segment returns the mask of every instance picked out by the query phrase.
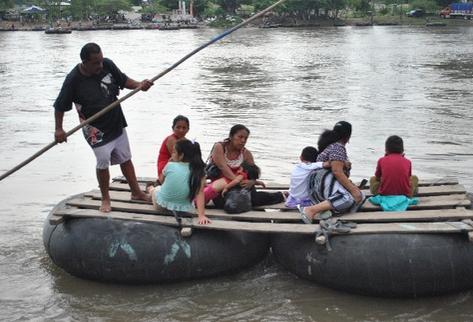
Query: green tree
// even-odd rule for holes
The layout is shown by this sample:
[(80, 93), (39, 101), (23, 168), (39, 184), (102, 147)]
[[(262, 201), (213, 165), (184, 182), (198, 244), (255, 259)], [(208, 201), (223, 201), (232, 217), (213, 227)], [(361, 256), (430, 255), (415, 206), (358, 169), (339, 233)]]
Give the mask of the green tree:
[(97, 0), (96, 7), (97, 13), (102, 16), (112, 16), (117, 14), (119, 10), (131, 10), (131, 5), (129, 1), (127, 0)]
[(15, 4), (15, 1), (13, 0), (0, 0), (0, 10), (5, 9), (13, 8)]
[(436, 12), (434, 11), (438, 10), (438, 4), (433, 0), (412, 0), (414, 1), (410, 2), (411, 7), (417, 9), (422, 9), (427, 12)]
[(95, 12), (95, 0), (71, 0), (71, 11), (73, 18), (78, 19), (86, 19)]

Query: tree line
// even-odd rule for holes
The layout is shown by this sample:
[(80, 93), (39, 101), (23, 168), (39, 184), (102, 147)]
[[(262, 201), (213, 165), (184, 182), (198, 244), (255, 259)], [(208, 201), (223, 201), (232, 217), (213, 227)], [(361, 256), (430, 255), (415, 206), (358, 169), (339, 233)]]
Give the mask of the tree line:
[[(64, 16), (68, 15), (75, 19), (85, 19), (96, 16), (116, 14), (120, 10), (130, 10), (132, 6), (143, 6), (143, 12), (150, 13), (165, 13), (178, 8), (178, 0), (148, 0), (144, 6), (140, 0), (71, 0), (71, 5), (66, 7), (60, 6), (61, 0), (19, 0), (0, 0), (0, 9), (12, 8), (16, 4), (33, 4), (44, 7), (54, 16)], [(276, 14), (290, 16), (302, 20), (310, 20), (322, 14), (336, 19), (341, 10), (348, 9), (356, 13), (366, 14), (373, 10), (374, 3), (383, 3), (387, 5), (399, 6), (408, 4), (412, 8), (419, 8), (428, 11), (435, 11), (448, 5), (452, 1), (446, 0), (381, 0), (329, 0), (288, 0), (274, 10)], [(199, 18), (234, 16), (244, 17), (263, 9), (272, 4), (276, 0), (193, 0), (193, 14)], [(189, 5), (189, 0), (185, 4)]]

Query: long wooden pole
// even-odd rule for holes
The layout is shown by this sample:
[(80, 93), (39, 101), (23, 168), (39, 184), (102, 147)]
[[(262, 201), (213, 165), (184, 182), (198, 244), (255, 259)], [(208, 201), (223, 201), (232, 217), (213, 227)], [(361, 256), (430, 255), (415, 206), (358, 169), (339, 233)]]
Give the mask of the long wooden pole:
[[(254, 15), (248, 19), (218, 35), (206, 43), (202, 45), (183, 57), (178, 61), (151, 79), (152, 82), (156, 81), (177, 67), (191, 57), (205, 48), (244, 26), (268, 12), (280, 4), (287, 0), (279, 0), (272, 5)], [(124, 96), (105, 107), (105, 108), (89, 118), (83, 121), (78, 125), (66, 133), (66, 137), (71, 135), (86, 125), (94, 121), (114, 108), (124, 101), (138, 92), (141, 88), (136, 88)], [(0, 181), (17, 171), (56, 145), (57, 141), (53, 141), (30, 157), (13, 168), (0, 176)]]

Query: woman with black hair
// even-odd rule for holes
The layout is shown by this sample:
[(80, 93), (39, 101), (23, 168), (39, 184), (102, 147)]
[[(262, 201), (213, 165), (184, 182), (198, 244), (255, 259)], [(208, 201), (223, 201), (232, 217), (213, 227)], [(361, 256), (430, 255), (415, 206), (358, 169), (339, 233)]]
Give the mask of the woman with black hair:
[[(331, 169), (322, 169), (314, 171), (310, 177), (309, 184), (310, 196), (315, 205), (303, 208), (299, 207), (302, 219), (306, 223), (311, 223), (313, 218), (320, 213), (330, 210), (337, 215), (357, 211), (361, 206), (365, 198), (360, 189), (349, 180), (349, 169), (345, 168), (345, 163), (348, 159), (345, 145), (349, 142), (352, 132), (352, 128), (351, 124), (345, 121), (338, 121), (332, 130), (325, 130), (321, 135), (318, 142), (318, 147), (320, 152), (317, 158), (317, 162), (330, 162)], [(319, 215), (320, 219), (330, 216), (332, 214), (326, 213)]]
[[(255, 164), (252, 153), (245, 147), (250, 131), (247, 127), (241, 124), (236, 124), (231, 129), (228, 138), (221, 142), (217, 142), (212, 149), (209, 161), (215, 165), (220, 171), (220, 176), (211, 180), (215, 180), (224, 177), (231, 181), (235, 179), (238, 171), (243, 163), (245, 162), (251, 165)], [(285, 197), (281, 192), (273, 192), (275, 193), (257, 191), (254, 187), (256, 180), (247, 179), (242, 181), (240, 186), (251, 190), (251, 200), (252, 206), (258, 206), (276, 204), (284, 201)], [(223, 207), (223, 201), (221, 197), (213, 199), (217, 207)]]

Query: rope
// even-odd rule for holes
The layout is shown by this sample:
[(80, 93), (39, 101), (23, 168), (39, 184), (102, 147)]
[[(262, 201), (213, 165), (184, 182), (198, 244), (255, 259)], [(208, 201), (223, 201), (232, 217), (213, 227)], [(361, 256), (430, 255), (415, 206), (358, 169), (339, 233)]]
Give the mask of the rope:
[[(280, 0), (263, 10), (237, 25), (229, 29), (218, 35), (206, 43), (202, 45), (183, 57), (178, 61), (154, 77), (150, 79), (153, 82), (162, 77), (177, 67), (185, 61), (200, 51), (221, 39), (267, 13), (280, 4), (287, 0)], [(89, 118), (85, 120), (75, 127), (66, 133), (66, 137), (68, 137), (86, 125), (94, 121), (114, 108), (124, 101), (138, 92), (142, 88), (138, 87), (119, 99), (107, 106), (105, 108)], [(53, 141), (24, 161), (0, 176), (0, 181), (17, 171), (56, 145), (57, 141)]]

